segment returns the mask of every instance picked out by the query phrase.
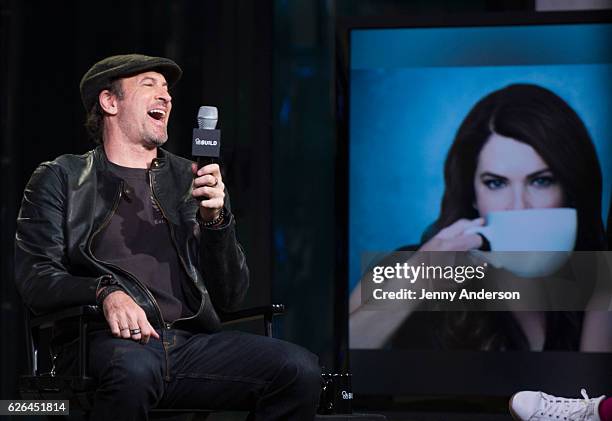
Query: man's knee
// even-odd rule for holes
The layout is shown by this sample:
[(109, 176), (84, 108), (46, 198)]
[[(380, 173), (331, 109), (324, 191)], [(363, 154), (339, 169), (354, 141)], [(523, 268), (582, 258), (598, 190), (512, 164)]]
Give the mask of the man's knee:
[(281, 371), (280, 375), (281, 381), (291, 387), (296, 395), (302, 396), (305, 401), (311, 401), (319, 397), (321, 385), (321, 371), (317, 356), (305, 349), (292, 344), (288, 344), (282, 359)]

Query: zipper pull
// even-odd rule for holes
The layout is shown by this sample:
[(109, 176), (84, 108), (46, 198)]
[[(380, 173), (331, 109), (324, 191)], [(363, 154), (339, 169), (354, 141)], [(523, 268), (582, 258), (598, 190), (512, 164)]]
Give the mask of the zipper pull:
[(132, 188), (126, 183), (128, 182), (122, 182), (121, 187), (122, 185), (122, 187), (121, 191), (125, 200), (130, 203), (132, 202), (132, 192), (133, 194)]

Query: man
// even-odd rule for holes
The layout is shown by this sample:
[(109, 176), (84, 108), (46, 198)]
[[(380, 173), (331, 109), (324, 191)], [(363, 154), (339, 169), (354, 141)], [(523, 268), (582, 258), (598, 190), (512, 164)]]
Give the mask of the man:
[[(81, 98), (88, 113), (87, 128), (102, 145), (81, 156), (65, 155), (37, 167), (26, 188), (17, 223), (16, 244), (16, 283), (25, 303), (36, 315), (78, 305), (99, 304), (106, 320), (90, 337), (89, 371), (98, 380), (91, 420), (144, 420), (152, 407), (177, 408), (248, 409), (255, 420), (312, 420), (319, 394), (319, 369), (315, 356), (300, 347), (275, 339), (235, 332), (220, 332), (217, 311), (233, 310), (245, 295), (248, 284), (248, 271), (243, 253), (235, 237), (235, 222), (225, 198), (224, 183), (217, 163), (198, 169), (193, 163), (163, 150), (173, 101), (168, 89), (181, 77), (182, 70), (170, 59), (133, 54), (109, 57), (93, 65), (80, 81)], [(58, 370), (70, 371), (71, 346), (58, 346)]]

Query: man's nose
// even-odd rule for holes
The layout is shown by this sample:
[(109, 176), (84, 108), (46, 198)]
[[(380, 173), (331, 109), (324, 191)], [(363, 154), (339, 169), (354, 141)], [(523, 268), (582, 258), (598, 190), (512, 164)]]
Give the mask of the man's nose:
[(159, 99), (167, 103), (171, 102), (172, 98), (166, 88), (161, 88), (157, 96), (157, 99)]

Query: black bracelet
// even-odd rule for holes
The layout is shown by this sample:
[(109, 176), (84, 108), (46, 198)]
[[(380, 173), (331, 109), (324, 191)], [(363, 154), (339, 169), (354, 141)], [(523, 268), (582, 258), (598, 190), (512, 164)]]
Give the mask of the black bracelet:
[(108, 274), (101, 276), (99, 279), (98, 289), (108, 286), (113, 286), (120, 285), (118, 281), (113, 275)]
[(198, 210), (198, 217), (197, 219), (200, 226), (204, 228), (207, 228), (218, 225), (222, 222), (223, 222), (225, 213), (223, 208), (221, 208), (219, 215), (215, 219), (206, 222), (202, 221), (201, 217)]
[(125, 291), (120, 286), (116, 285), (111, 285), (113, 286), (104, 286), (100, 293), (97, 295), (96, 299), (96, 303), (98, 307), (102, 308), (104, 300), (112, 293), (118, 291)]

